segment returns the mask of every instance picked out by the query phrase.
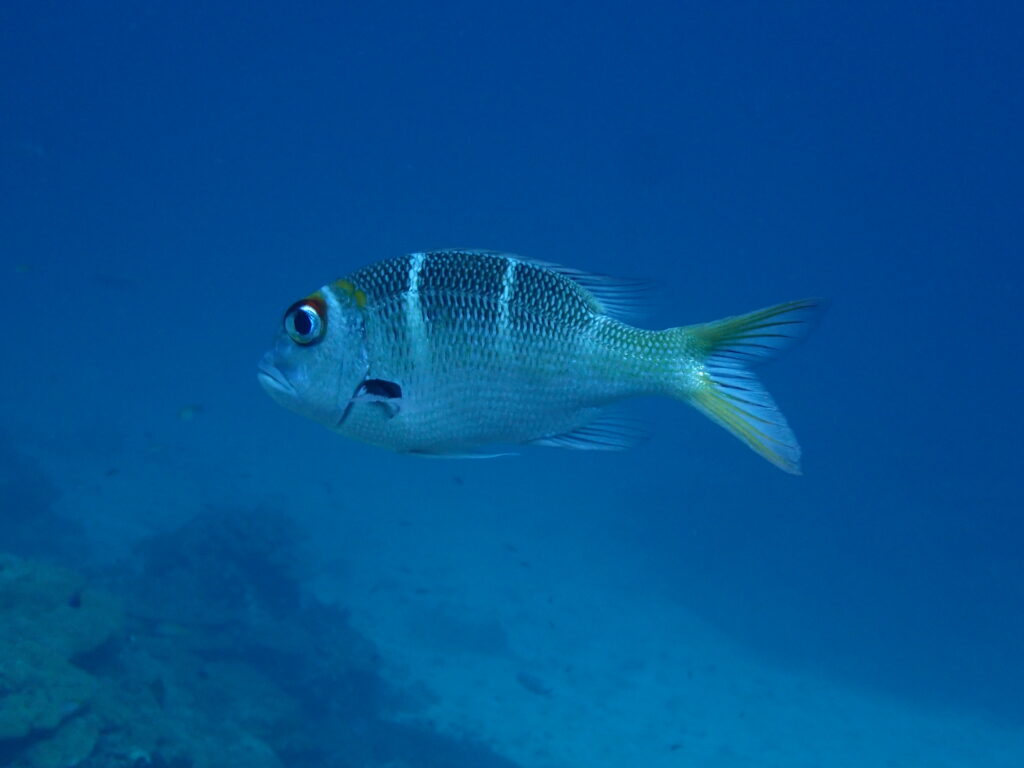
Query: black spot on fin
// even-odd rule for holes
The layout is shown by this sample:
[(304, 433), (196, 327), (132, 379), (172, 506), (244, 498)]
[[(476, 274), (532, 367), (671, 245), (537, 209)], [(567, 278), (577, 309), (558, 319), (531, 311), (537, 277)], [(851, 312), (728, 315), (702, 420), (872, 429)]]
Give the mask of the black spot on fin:
[(365, 395), (389, 399), (397, 399), (402, 397), (402, 387), (397, 383), (392, 381), (381, 379), (366, 379), (357, 392), (357, 397)]
[(382, 409), (390, 419), (396, 416), (400, 410), (402, 395), (402, 387), (397, 383), (389, 380), (379, 379), (366, 379), (357, 389), (351, 403), (366, 403)]

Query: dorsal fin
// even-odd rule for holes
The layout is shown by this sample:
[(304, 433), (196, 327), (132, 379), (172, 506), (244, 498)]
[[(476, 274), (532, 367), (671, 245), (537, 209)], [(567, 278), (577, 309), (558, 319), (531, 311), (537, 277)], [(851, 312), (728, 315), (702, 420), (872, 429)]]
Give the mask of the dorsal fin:
[(615, 277), (562, 266), (558, 264), (526, 259), (525, 262), (548, 269), (573, 281), (591, 295), (597, 302), (601, 312), (617, 319), (629, 319), (643, 314), (649, 306), (652, 289), (650, 284), (641, 280)]
[(620, 278), (563, 266), (559, 264), (536, 259), (522, 257), (516, 254), (486, 249), (443, 249), (429, 253), (453, 253), (508, 258), (530, 265), (553, 272), (572, 281), (594, 299), (597, 311), (619, 319), (633, 318), (647, 310), (652, 289), (650, 283), (640, 280)]

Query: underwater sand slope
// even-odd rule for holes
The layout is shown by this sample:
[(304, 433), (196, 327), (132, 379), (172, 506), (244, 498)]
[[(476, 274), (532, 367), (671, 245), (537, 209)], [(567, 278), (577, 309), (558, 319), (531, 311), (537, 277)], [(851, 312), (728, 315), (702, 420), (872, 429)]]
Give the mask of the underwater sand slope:
[(465, 532), (458, 563), (443, 554), (443, 541), (434, 549), (425, 528), (415, 547), (397, 552), (395, 537), (380, 537), (387, 544), (366, 553), (352, 575), (364, 599), (352, 605), (354, 624), (379, 643), (389, 674), (402, 683), (419, 680), (434, 694), (413, 717), (455, 733), (470, 735), (527, 768), (616, 768), (633, 765), (661, 768), (696, 765), (717, 767), (858, 768), (865, 766), (956, 768), (1024, 766), (1024, 735), (965, 715), (918, 711), (912, 705), (877, 694), (843, 688), (834, 682), (772, 668), (680, 609), (622, 585), (595, 583), (585, 564), (566, 562), (564, 552), (547, 560), (534, 553), (523, 568), (506, 567), (522, 554), (508, 551), (490, 532)]
[[(409, 718), (482, 743), (524, 768), (602, 768), (683, 766), (813, 768), (918, 768), (1018, 768), (1024, 764), (1024, 734), (964, 715), (921, 711), (902, 701), (770, 667), (681, 610), (612, 574), (606, 557), (543, 549), (529, 536), (509, 544), (509, 531), (525, 532), (519, 522), (495, 527), (496, 516), (482, 520), (471, 499), (424, 509), (404, 490), (410, 484), (434, 499), (428, 480), (437, 469), (419, 467), (422, 476), (389, 487), (375, 478), (406, 466), (384, 461), (368, 467), (355, 485), (311, 483), (306, 478), (331, 476), (318, 466), (264, 467), (240, 450), (233, 463), (255, 468), (242, 477), (202, 468), (203, 460), (168, 462), (163, 454), (152, 464), (125, 468), (121, 475), (81, 485), (84, 490), (66, 496), (58, 506), (72, 517), (88, 517), (91, 532), (106, 536), (105, 521), (120, 537), (224, 495), (266, 497), (275, 478), (282, 484), (275, 497), (288, 500), (289, 514), (329, 510), (338, 530), (322, 532), (324, 546), (334, 549), (344, 573), (323, 575), (316, 591), (349, 609), (353, 626), (380, 648), (382, 672), (403, 688), (415, 687), (423, 694)], [(147, 517), (125, 517), (125, 510), (147, 509)], [(152, 487), (165, 486), (169, 492), (154, 500)], [(105, 464), (88, 473), (101, 478)], [(254, 476), (261, 478), (259, 491), (252, 490)]]

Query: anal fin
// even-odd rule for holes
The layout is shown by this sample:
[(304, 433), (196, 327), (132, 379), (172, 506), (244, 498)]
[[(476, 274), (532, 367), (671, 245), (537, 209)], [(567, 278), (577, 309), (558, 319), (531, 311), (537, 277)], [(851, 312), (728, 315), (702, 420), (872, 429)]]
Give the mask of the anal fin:
[(647, 439), (648, 435), (642, 425), (635, 421), (618, 417), (602, 416), (569, 432), (544, 437), (530, 441), (532, 445), (555, 447), (577, 450), (622, 450), (630, 448)]
[(495, 453), (473, 452), (439, 452), (413, 449), (407, 452), (410, 454), (429, 458), (442, 459), (490, 459), (516, 455), (510, 452)]

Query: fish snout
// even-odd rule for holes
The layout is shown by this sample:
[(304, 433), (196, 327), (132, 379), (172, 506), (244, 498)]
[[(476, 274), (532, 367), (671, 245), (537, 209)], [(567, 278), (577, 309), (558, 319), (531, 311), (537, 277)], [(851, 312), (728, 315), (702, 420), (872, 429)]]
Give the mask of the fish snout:
[(296, 389), (277, 365), (276, 357), (273, 351), (267, 351), (260, 360), (257, 367), (257, 378), (262, 387), (276, 400), (286, 399), (291, 400), (297, 397)]

